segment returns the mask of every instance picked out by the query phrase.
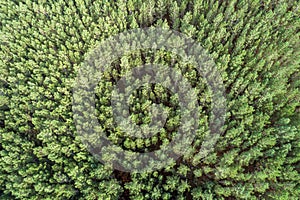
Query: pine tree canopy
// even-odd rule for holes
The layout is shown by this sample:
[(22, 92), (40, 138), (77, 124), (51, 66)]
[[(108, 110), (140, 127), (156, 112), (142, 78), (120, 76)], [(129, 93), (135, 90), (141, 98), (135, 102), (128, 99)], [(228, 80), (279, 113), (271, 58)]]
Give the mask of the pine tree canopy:
[[(47, 0), (0, 0), (0, 199), (44, 199), (163, 200), (199, 199), (210, 200), (251, 199), (297, 200), (300, 196), (300, 19), (300, 0), (150, 0)], [(165, 43), (165, 35), (156, 35), (153, 42), (146, 42), (142, 45), (154, 47), (150, 49), (139, 49), (117, 56), (124, 49), (130, 49), (148, 36), (143, 34), (130, 38), (120, 37), (121, 43), (112, 43), (99, 50), (103, 57), (92, 53), (98, 46), (112, 37), (131, 30), (149, 30), (174, 31), (186, 36), (190, 40), (168, 37), (173, 48), (158, 48)], [(180, 52), (196, 53), (196, 49), (180, 48), (186, 41), (194, 41), (191, 46), (199, 44), (209, 56), (200, 58), (205, 68), (214, 66), (213, 71), (205, 70), (198, 72), (196, 62), (198, 58), (180, 56)], [(218, 80), (222, 80), (226, 105), (224, 112), (224, 124), (218, 117), (223, 110), (214, 109), (222, 104), (209, 86)], [(97, 130), (104, 134), (105, 139), (96, 134), (86, 134), (85, 143), (79, 133), (91, 131), (93, 122), (77, 123), (75, 119), (91, 118), (91, 112), (97, 122)], [(121, 160), (124, 168), (146, 165), (140, 159), (133, 159), (135, 155), (153, 155), (149, 158), (144, 156), (148, 168), (153, 171), (123, 171), (115, 159)], [(98, 67), (105, 59), (115, 57), (109, 64), (109, 69), (101, 72), (88, 71), (84, 63)], [(89, 78), (77, 80), (79, 74), (92, 76), (99, 81), (93, 86)], [(164, 154), (162, 149), (166, 149), (176, 141), (173, 154)], [(113, 105), (126, 106), (127, 111), (115, 109)], [(170, 70), (166, 71), (156, 66), (167, 66)], [(123, 91), (131, 91), (130, 95), (123, 97)], [(164, 73), (170, 73), (172, 77), (164, 78)], [(79, 89), (85, 92), (75, 94), (74, 90)], [(93, 150), (87, 147), (87, 143), (93, 145)], [(100, 160), (95, 152), (102, 153)], [(218, 136), (212, 133), (221, 130)], [(155, 160), (166, 160), (165, 164)], [(146, 67), (139, 71), (139, 65)], [(100, 143), (103, 149), (94, 145)], [(220, 89), (220, 84), (213, 87)], [(84, 109), (92, 105), (91, 109)]]

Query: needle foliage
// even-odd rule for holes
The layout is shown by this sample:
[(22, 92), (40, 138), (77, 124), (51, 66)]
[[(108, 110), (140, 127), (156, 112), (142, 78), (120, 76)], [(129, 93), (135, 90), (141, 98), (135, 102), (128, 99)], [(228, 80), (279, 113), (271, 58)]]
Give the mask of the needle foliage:
[[(300, 74), (300, 61), (299, 38), (300, 18), (299, 1), (279, 0), (229, 0), (174, 0), (126, 0), (105, 1), (87, 0), (41, 0), (0, 0), (0, 189), (0, 199), (133, 199), (137, 200), (158, 199), (298, 199), (300, 195)], [(175, 30), (185, 34), (197, 41), (210, 53), (222, 77), (226, 92), (227, 107), (224, 131), (211, 153), (202, 160), (196, 156), (182, 157), (164, 168), (150, 173), (130, 173), (111, 169), (95, 159), (82, 143), (77, 133), (73, 118), (72, 107), (72, 86), (86, 54), (108, 37), (130, 29), (152, 26)], [(105, 73), (95, 92), (98, 119), (108, 138), (115, 144), (125, 149), (139, 152), (152, 151), (171, 141), (180, 123), (180, 117), (178, 103), (175, 95), (159, 84), (149, 84), (134, 91), (130, 98), (130, 116), (132, 121), (140, 126), (149, 124), (151, 120), (150, 108), (152, 103), (161, 104), (167, 116), (165, 126), (155, 135), (146, 139), (129, 139), (114, 123), (111, 112), (110, 97), (113, 85), (125, 72), (134, 67), (149, 63), (164, 64), (180, 70), (198, 92), (197, 96), (201, 109), (199, 113), (199, 129), (193, 143), (194, 152), (200, 149), (204, 136), (209, 134), (208, 122), (211, 105), (210, 94), (201, 76), (195, 72), (195, 68), (169, 52), (161, 50), (155, 52), (139, 51), (126, 55), (112, 63), (112, 70)]]

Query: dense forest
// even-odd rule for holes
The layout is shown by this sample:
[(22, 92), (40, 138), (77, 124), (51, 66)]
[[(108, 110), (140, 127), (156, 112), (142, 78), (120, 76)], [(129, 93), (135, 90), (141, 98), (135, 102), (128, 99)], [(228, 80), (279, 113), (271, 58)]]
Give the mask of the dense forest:
[[(130, 199), (139, 200), (154, 199), (263, 199), (298, 200), (300, 195), (300, 19), (299, 0), (144, 0), (65, 0), (0, 0), (0, 181), (0, 199)], [(197, 66), (168, 49), (139, 49), (119, 56), (110, 63), (109, 70), (104, 71), (96, 85), (92, 88), (95, 113), (99, 127), (110, 143), (129, 152), (149, 153), (163, 148), (174, 140), (179, 130), (183, 130), (182, 140), (189, 137), (184, 128), (193, 123), (197, 124), (189, 150), (175, 159), (167, 158), (169, 162), (160, 168), (156, 162), (149, 162), (154, 169), (146, 172), (124, 170), (101, 161), (83, 140), (79, 132), (87, 129), (85, 124), (76, 123), (76, 102), (84, 104), (89, 101), (82, 92), (74, 97), (74, 88), (85, 88), (89, 84), (76, 84), (77, 77), (86, 68), (87, 57), (92, 58), (92, 53), (104, 40), (130, 30), (152, 28), (175, 31), (200, 44), (214, 63), (214, 69), (218, 71), (224, 90), (226, 107), (219, 137), (208, 154), (200, 157), (205, 139), (215, 131), (210, 125), (214, 106), (220, 106), (214, 99), (207, 78), (197, 70)], [(158, 65), (163, 65), (180, 72), (183, 76), (168, 82), (169, 86), (186, 79), (192, 87), (194, 92), (185, 93), (186, 97), (196, 98), (197, 108), (192, 105), (188, 107), (197, 117), (186, 119), (178, 95), (163, 84), (150, 83), (133, 89), (128, 101), (128, 120), (121, 126), (116, 123), (111, 99), (115, 87), (128, 72), (142, 65), (151, 66), (154, 71), (160, 71)], [(154, 113), (164, 112), (165, 123), (155, 130), (155, 134), (147, 137), (131, 137), (124, 128), (129, 127), (129, 122), (137, 127), (145, 127), (150, 124)], [(122, 41), (123, 48), (134, 44), (130, 41)], [(113, 155), (104, 155), (104, 161), (110, 160)], [(96, 63), (102, 57), (94, 57)], [(208, 75), (216, 80), (215, 75)], [(150, 79), (142, 79), (146, 83)], [(117, 110), (117, 115), (123, 114)], [(161, 106), (155, 108), (153, 104)]]

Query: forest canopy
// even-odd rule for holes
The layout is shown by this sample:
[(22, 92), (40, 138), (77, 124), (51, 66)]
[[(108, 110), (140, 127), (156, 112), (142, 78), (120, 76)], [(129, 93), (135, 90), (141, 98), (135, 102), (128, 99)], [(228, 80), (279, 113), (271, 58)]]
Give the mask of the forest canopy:
[[(279, 0), (213, 0), (209, 1), (197, 0), (126, 0), (105, 1), (85, 0), (42, 0), (9, 0), (0, 2), (0, 192), (0, 199), (133, 199), (137, 200), (156, 199), (269, 199), (297, 200), (300, 195), (300, 60), (299, 38), (300, 18), (299, 1)], [(129, 99), (130, 121), (141, 127), (151, 123), (151, 104), (160, 104), (156, 111), (163, 111), (166, 115), (164, 125), (156, 134), (148, 138), (130, 138), (115, 122), (111, 106), (111, 97), (114, 85), (131, 69), (145, 64), (161, 64), (179, 70), (195, 90), (195, 97), (200, 106), (197, 110), (198, 119), (190, 119), (198, 124), (191, 147), (193, 154), (182, 156), (160, 169), (145, 173), (128, 172), (112, 168), (99, 161), (87, 148), (81, 140), (74, 120), (73, 105), (73, 86), (87, 56), (103, 41), (110, 37), (129, 30), (148, 27), (155, 27), (180, 32), (198, 43), (208, 52), (221, 76), (225, 91), (226, 103), (225, 120), (220, 137), (209, 154), (203, 158), (196, 157), (206, 136), (210, 134), (209, 122), (213, 105), (211, 92), (204, 77), (196, 71), (194, 66), (167, 50), (138, 50), (121, 56), (110, 64), (111, 70), (104, 72), (94, 91), (96, 114), (101, 129), (112, 143), (128, 151), (139, 152), (154, 151), (171, 142), (177, 133), (183, 117), (176, 94), (160, 84), (147, 84), (134, 90)], [(78, 96), (80, 102), (88, 101)]]

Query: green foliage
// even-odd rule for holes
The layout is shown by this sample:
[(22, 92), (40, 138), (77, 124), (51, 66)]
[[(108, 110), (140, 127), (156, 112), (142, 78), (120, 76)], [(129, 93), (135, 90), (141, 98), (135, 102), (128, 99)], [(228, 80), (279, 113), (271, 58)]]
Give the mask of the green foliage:
[[(300, 73), (299, 29), (300, 25), (299, 1), (280, 0), (276, 1), (236, 1), (215, 1), (189, 0), (173, 1), (165, 0), (153, 1), (124, 0), (108, 1), (81, 0), (67, 1), (60, 0), (42, 1), (0, 1), (0, 157), (0, 199), (298, 199), (300, 195)], [(146, 85), (136, 90), (130, 97), (130, 109), (132, 121), (140, 126), (149, 124), (151, 120), (150, 108), (153, 103), (162, 105), (167, 114), (166, 124), (156, 135), (146, 139), (127, 138), (119, 127), (115, 125), (110, 106), (110, 96), (114, 85), (119, 78), (131, 69), (142, 64), (164, 64), (180, 70), (196, 90), (201, 109), (199, 113), (199, 125), (193, 145), (194, 156), (185, 156), (161, 170), (143, 174), (129, 173), (112, 170), (97, 161), (86, 149), (77, 135), (72, 112), (72, 85), (86, 54), (107, 37), (134, 28), (151, 26), (168, 28), (182, 32), (196, 40), (211, 54), (222, 77), (226, 88), (227, 108), (225, 130), (211, 154), (202, 160), (197, 156), (204, 138), (209, 132), (208, 123), (211, 106), (211, 95), (203, 79), (190, 64), (169, 52), (161, 50), (156, 52), (138, 51), (121, 57), (112, 64), (113, 71), (105, 72), (96, 89), (98, 120), (110, 140), (125, 149), (142, 152), (152, 151), (170, 142), (177, 131), (181, 117), (177, 96), (158, 84)]]

